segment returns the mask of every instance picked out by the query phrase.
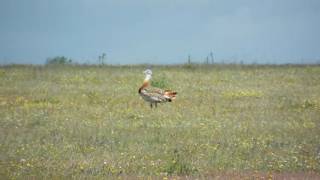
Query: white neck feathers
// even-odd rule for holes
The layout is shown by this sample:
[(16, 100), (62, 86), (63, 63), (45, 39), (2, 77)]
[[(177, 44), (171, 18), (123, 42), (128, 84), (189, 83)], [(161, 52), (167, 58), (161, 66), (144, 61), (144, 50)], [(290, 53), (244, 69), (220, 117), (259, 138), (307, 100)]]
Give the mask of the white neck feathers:
[(149, 81), (151, 79), (151, 75), (149, 74), (147, 74), (144, 81)]

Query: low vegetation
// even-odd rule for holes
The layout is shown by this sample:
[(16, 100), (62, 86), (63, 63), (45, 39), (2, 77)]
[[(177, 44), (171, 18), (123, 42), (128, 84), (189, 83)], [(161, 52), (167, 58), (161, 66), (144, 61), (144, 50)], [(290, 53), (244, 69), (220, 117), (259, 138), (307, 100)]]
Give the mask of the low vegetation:
[(172, 177), (190, 177), (205, 178), (221, 176), (228, 177), (297, 177), (320, 177), (320, 66), (289, 66), (227, 65), (208, 65), (204, 66), (191, 64), (186, 66), (153, 66), (153, 85), (178, 91), (178, 97), (174, 102), (160, 105), (153, 109), (140, 98), (137, 91), (144, 77), (142, 73), (145, 67), (141, 66), (81, 66), (77, 65), (27, 66), (0, 66), (0, 174), (1, 179), (51, 179), (72, 178), (77, 179), (115, 177), (159, 177), (165, 179)]

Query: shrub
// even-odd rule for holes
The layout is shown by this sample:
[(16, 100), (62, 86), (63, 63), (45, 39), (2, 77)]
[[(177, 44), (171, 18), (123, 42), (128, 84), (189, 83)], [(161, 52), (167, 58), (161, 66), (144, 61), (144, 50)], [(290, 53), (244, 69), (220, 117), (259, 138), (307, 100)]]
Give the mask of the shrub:
[(62, 56), (57, 56), (53, 58), (47, 58), (46, 63), (47, 64), (72, 64), (72, 60), (67, 58), (68, 57)]

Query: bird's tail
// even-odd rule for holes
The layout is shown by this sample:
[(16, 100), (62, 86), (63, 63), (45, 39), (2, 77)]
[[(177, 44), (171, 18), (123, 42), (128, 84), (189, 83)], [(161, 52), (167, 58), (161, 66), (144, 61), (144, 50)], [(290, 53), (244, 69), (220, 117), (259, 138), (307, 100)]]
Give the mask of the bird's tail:
[(170, 102), (176, 98), (177, 92), (170, 90), (165, 90), (164, 94), (167, 98), (169, 102)]

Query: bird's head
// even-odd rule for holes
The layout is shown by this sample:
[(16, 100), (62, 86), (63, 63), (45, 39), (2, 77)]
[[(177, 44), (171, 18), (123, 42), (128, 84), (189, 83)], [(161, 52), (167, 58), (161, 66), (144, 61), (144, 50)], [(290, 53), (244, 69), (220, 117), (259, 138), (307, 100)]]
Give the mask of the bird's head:
[(150, 75), (151, 77), (152, 73), (152, 70), (150, 69), (146, 69), (146, 70), (142, 72), (146, 75)]

